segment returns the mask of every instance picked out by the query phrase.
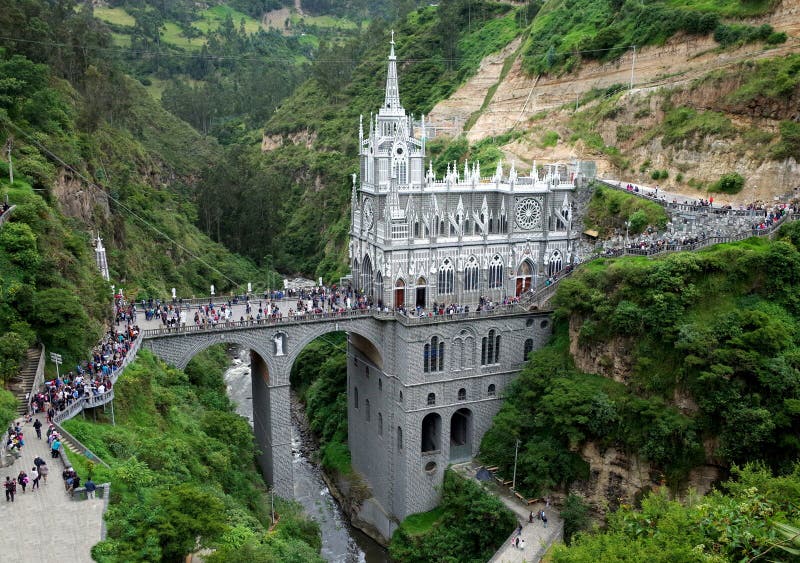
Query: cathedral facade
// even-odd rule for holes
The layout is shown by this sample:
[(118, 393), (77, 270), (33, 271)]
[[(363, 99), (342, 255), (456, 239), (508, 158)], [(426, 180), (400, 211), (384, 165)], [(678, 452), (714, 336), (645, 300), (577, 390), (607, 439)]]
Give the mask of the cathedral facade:
[(366, 135), (363, 119), (359, 127), (360, 179), (353, 175), (349, 255), (353, 287), (379, 304), (392, 308), (430, 308), (435, 304), (476, 304), (481, 297), (495, 301), (517, 296), (576, 261), (578, 231), (573, 226), (574, 192), (582, 178), (573, 164), (533, 165), (530, 175), (518, 175), (513, 162), (506, 172), (501, 160), (489, 176), (482, 176), (480, 163), (449, 164), (444, 178), (437, 177), (431, 160), (426, 161), (426, 133), (425, 116), (417, 123), (407, 114), (400, 101), (396, 58), (393, 39), (389, 56), (384, 102), (377, 114), (370, 116)]

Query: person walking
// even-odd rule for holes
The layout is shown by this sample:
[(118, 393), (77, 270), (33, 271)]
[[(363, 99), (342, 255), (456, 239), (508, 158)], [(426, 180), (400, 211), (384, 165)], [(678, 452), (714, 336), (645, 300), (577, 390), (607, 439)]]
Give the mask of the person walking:
[(6, 481), (4, 484), (5, 488), (6, 500), (8, 502), (14, 502), (14, 496), (16, 492), (16, 481), (12, 480), (10, 476), (7, 476)]
[(29, 481), (29, 479), (27, 473), (23, 470), (21, 470), (18, 475), (17, 480), (22, 489), (23, 495), (26, 491), (26, 488)]
[(546, 515), (544, 511), (542, 511), (542, 519), (544, 526), (544, 528), (547, 528), (547, 520), (548, 522)]
[(90, 477), (84, 485), (87, 493), (87, 499), (95, 498), (96, 485)]
[(46, 463), (43, 461), (42, 462), (39, 466), (39, 473), (41, 477), (44, 482), (44, 484), (47, 484), (47, 477), (49, 473), (49, 468)]
[(32, 491), (40, 487), (39, 486), (40, 475), (38, 471), (36, 466), (34, 466), (31, 470), (30, 477), (32, 484)]
[(37, 438), (41, 440), (41, 432), (42, 424), (38, 418), (34, 422), (33, 426), (36, 432)]

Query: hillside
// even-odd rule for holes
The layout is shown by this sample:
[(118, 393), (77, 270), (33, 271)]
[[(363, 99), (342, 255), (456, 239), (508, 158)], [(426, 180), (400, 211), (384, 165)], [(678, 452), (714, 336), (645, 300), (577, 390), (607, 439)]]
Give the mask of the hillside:
[[(174, 286), (179, 295), (205, 294), (212, 283), (221, 291), (238, 290), (246, 282), (267, 278), (252, 262), (234, 255), (201, 233), (195, 224), (197, 212), (191, 193), (203, 169), (215, 162), (218, 146), (213, 140), (205, 138), (149, 97), (142, 86), (122, 73), (100, 50), (111, 41), (107, 32), (87, 11), (70, 11), (66, 15), (51, 12), (46, 2), (30, 1), (24, 11), (6, 4), (0, 23), (0, 36), (21, 37), (37, 25), (48, 47), (22, 40), (3, 40), (0, 50), (0, 136), (5, 146), (0, 163), (0, 196), (19, 206), (2, 231), (2, 267), (0, 271), (0, 329), (5, 335), (16, 334), (26, 346), (39, 337), (49, 349), (63, 354), (67, 365), (85, 356), (107, 322), (110, 287), (97, 273), (92, 240), (98, 233), (105, 241), (112, 282), (130, 298), (166, 298)], [(73, 40), (85, 47), (66, 51), (56, 46)], [(14, 172), (14, 184), (10, 184), (8, 147)]]
[[(625, 49), (621, 49), (624, 34), (598, 52), (559, 62), (558, 50), (548, 50), (546, 34), (554, 40), (566, 33), (541, 20), (561, 11), (560, 2), (548, 2), (533, 21), (532, 34), (539, 33), (536, 42), (512, 43), (498, 57), (503, 61), (502, 72), (498, 71), (499, 62), (485, 61), (481, 71), (453, 95), (453, 99), (472, 99), (471, 107), (444, 100), (431, 111), (431, 121), (445, 133), (456, 135), (465, 132), (470, 143), (492, 142), (509, 159), (530, 163), (532, 159), (563, 160), (577, 158), (597, 161), (599, 173), (640, 183), (661, 183), (673, 191), (695, 197), (707, 197), (706, 190), (724, 173), (736, 171), (747, 179), (745, 190), (737, 196), (718, 196), (717, 201), (740, 203), (787, 194), (797, 185), (790, 179), (797, 173), (799, 156), (793, 122), (797, 122), (798, 78), (795, 54), (800, 53), (800, 4), (795, 0), (744, 5), (685, 2), (682, 8), (716, 19), (705, 33), (678, 28), (672, 36), (630, 38)], [(544, 70), (533, 56), (537, 47), (550, 55), (552, 68)], [(628, 15), (603, 20), (608, 29), (621, 29)], [(554, 44), (562, 45), (581, 33), (575, 30)], [(666, 171), (669, 178), (652, 178), (654, 171)], [(779, 77), (779, 83), (770, 83), (771, 77)], [(588, 10), (603, 4), (591, 3)], [(638, 44), (634, 60), (633, 44)]]

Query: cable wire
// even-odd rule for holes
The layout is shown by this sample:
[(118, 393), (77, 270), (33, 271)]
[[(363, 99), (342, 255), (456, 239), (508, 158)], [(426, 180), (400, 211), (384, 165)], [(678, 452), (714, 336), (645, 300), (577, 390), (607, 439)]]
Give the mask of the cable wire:
[(83, 180), (87, 186), (97, 190), (102, 193), (130, 215), (157, 233), (165, 239), (175, 245), (197, 261), (214, 271), (233, 284), (233, 287), (241, 287), (243, 284), (234, 280), (214, 266), (210, 264), (192, 252), (180, 243), (165, 233), (156, 226), (142, 217), (130, 208), (65, 161), (52, 151), (43, 145), (11, 120), (7, 118), (1, 122), (7, 123), (33, 144), (65, 168)]

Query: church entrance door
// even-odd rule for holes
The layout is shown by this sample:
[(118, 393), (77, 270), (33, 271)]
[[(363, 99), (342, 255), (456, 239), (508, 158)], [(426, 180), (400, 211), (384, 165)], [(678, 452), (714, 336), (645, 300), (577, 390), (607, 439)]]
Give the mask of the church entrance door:
[(425, 308), (426, 306), (426, 294), (427, 282), (424, 277), (420, 277), (417, 281), (416, 286), (416, 301), (415, 306)]
[(518, 269), (516, 280), (516, 296), (518, 297), (531, 288), (533, 268), (529, 260), (524, 260)]
[(396, 281), (395, 287), (394, 304), (395, 308), (399, 308), (404, 307), (405, 293), (405, 282), (401, 279)]

